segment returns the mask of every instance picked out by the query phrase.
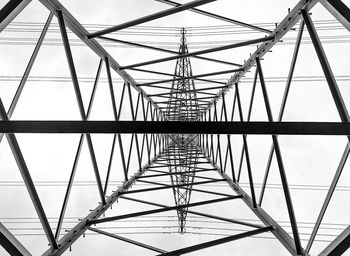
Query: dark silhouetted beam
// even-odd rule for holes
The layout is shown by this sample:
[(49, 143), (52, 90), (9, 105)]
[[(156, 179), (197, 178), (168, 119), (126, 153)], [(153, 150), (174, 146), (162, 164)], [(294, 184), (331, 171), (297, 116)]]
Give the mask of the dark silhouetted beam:
[(10, 255), (15, 256), (31, 256), (30, 252), (7, 230), (5, 226), (3, 226), (0, 222), (0, 244)]
[(127, 22), (108, 28), (92, 33), (88, 36), (88, 38), (92, 38), (117, 31), (134, 26), (138, 25), (157, 19), (167, 16), (196, 7), (202, 5), (212, 2), (217, 0), (195, 0), (197, 1), (192, 1), (188, 3), (172, 8), (159, 12), (149, 15), (145, 16), (141, 18), (137, 19)]
[(190, 122), (168, 121), (0, 121), (0, 133), (131, 133), (176, 134), (180, 133), (193, 134), (266, 134), (303, 135), (350, 135), (350, 123), (328, 122)]
[(350, 9), (346, 6), (348, 5), (344, 4), (341, 0), (322, 0), (320, 1), (329, 12), (346, 28), (350, 31)]
[(320, 256), (339, 256), (343, 254), (350, 246), (350, 226), (348, 226), (341, 234), (324, 249), (319, 255)]
[(4, 7), (0, 9), (0, 32), (7, 27), (7, 26), (25, 7), (32, 1), (30, 0), (10, 0)]

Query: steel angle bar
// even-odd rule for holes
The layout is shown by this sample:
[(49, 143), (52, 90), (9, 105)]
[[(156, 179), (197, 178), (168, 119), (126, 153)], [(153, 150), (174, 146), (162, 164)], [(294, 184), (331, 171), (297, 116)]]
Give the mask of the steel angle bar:
[(30, 252), (8, 231), (4, 225), (0, 222), (0, 245), (12, 256), (31, 256)]
[(14, 18), (32, 1), (30, 0), (10, 0), (4, 7), (0, 9), (0, 33), (6, 28), (9, 23), (11, 23)]
[(167, 61), (174, 60), (181, 58), (185, 58), (209, 53), (220, 51), (237, 48), (250, 45), (268, 41), (273, 41), (275, 37), (271, 36), (267, 36), (269, 37), (265, 37), (244, 41), (240, 42), (218, 47), (192, 52), (175, 56), (168, 57), (150, 61), (134, 64), (129, 65), (120, 67), (121, 70), (126, 69), (153, 64), (159, 63)]
[(300, 0), (295, 6), (287, 15), (278, 25), (274, 31), (270, 35), (274, 39), (267, 42), (261, 44), (255, 52), (251, 54), (251, 56), (247, 59), (242, 67), (244, 70), (233, 75), (229, 80), (227, 84), (229, 88), (224, 89), (219, 92), (217, 97), (213, 99), (211, 103), (208, 107), (208, 111), (212, 107), (214, 102), (218, 100), (221, 96), (229, 91), (234, 85), (234, 84), (239, 82), (242, 77), (256, 64), (256, 56), (262, 58), (265, 54), (269, 52), (273, 46), (277, 44), (283, 37), (301, 18), (301, 9), (306, 9), (310, 10), (315, 4), (319, 2), (319, 0)]
[[(178, 76), (180, 75), (174, 74), (173, 74), (161, 72), (150, 70), (134, 68), (133, 68), (129, 70), (141, 72), (154, 74), (167, 76), (176, 77), (187, 79), (189, 77)], [(193, 78), (195, 80), (202, 81), (210, 83), (222, 84), (226, 84), (227, 83), (221, 82), (220, 82), (212, 80), (203, 79)], [(172, 88), (166, 87), (162, 87), (165, 89), (170, 89)], [(162, 88), (161, 86), (160, 88)]]
[(95, 39), (87, 39), (88, 32), (73, 16), (58, 0), (39, 0), (49, 11), (53, 12), (57, 15), (57, 10), (60, 10), (62, 12), (65, 23), (66, 26), (86, 45), (101, 58), (103, 59), (107, 57), (109, 60), (110, 67), (124, 80), (130, 83), (130, 84), (136, 91), (140, 92), (147, 101), (156, 106), (152, 99), (148, 98), (145, 93), (141, 88), (135, 87), (136, 83), (132, 77), (126, 72), (119, 69), (120, 65), (115, 60)]
[(324, 249), (319, 255), (320, 256), (338, 256), (343, 255), (343, 254), (350, 246), (350, 226), (348, 226), (341, 234)]
[(160, 253), (166, 253), (166, 251), (140, 242), (127, 238), (114, 234), (98, 229), (90, 227), (88, 227), (88, 230), (101, 234), (107, 236), (123, 241), (140, 247), (150, 250)]
[[(35, 61), (44, 39), (51, 23), (53, 17), (53, 13), (51, 11), (37, 42), (29, 61), (27, 65), (24, 73), (19, 84), (17, 89), (10, 106), (7, 112), (8, 119), (11, 119), (12, 116), (22, 92), (33, 65)], [(3, 136), (2, 132), (1, 134), (0, 132), (0, 143), (1, 143)]]
[(115, 135), (117, 134), (114, 134), (112, 142), (111, 150), (110, 154), (109, 159), (107, 170), (104, 189), (104, 194), (106, 197), (106, 194), (108, 186), (110, 174), (112, 168), (112, 164), (114, 153), (116, 141), (117, 136)]
[[(196, 189), (192, 187), (185, 187), (181, 189), (187, 190), (199, 192), (215, 195), (222, 196), (231, 196), (228, 194), (220, 193), (212, 191), (206, 190)], [(172, 188), (174, 187), (170, 185), (157, 182), (153, 182), (142, 180), (138, 180), (138, 181), (150, 184), (158, 185), (166, 187)], [(201, 177), (195, 176), (195, 178), (199, 178)], [(190, 177), (192, 176), (190, 175), (185, 175)]]
[[(139, 145), (138, 138), (137, 134), (133, 134), (130, 144), (130, 147), (128, 159), (127, 168), (129, 168), (130, 161), (131, 157), (131, 153), (132, 149), (133, 138), (135, 138), (136, 149), (139, 168), (140, 169), (142, 168), (141, 164), (141, 158)], [(132, 120), (135, 121), (136, 121), (136, 117), (138, 109), (139, 104), (139, 100), (137, 101), (137, 105), (135, 110), (134, 111), (134, 106), (132, 96), (130, 84), (129, 83), (127, 84), (128, 90), (130, 107), (132, 115)]]
[[(301, 255), (303, 250), (301, 245), (299, 233), (296, 219), (293, 206), (292, 199), (290, 194), (289, 187), (286, 174), (277, 136), (274, 133), (272, 136), (275, 152), (277, 162), (284, 194), (286, 203), (287, 205), (288, 213), (293, 234), (296, 250), (297, 254)], [(259, 77), (263, 95), (264, 101), (269, 122), (273, 122), (273, 117), (270, 105), (264, 78), (260, 60), (258, 57), (256, 60)]]
[[(96, 38), (99, 38), (108, 41), (113, 42), (130, 45), (137, 47), (154, 50), (158, 51), (165, 52), (178, 55), (179, 54), (177, 51), (173, 51), (157, 47), (151, 46), (133, 42), (121, 40), (119, 39), (101, 36), (100, 36)], [(208, 61), (215, 62), (223, 64), (236, 66), (241, 67), (242, 65), (240, 64), (224, 61), (216, 59), (209, 58), (201, 56), (193, 56), (193, 58), (195, 58)]]
[[(115, 121), (118, 121), (121, 113), (124, 99), (126, 84), (126, 82), (124, 82), (123, 88), (120, 101), (119, 110), (119, 112), (117, 109), (114, 91), (111, 74), (110, 71), (109, 60), (107, 57), (104, 59), (106, 68), (107, 75), (110, 94), (112, 104), (112, 108)], [(128, 181), (128, 171), (125, 158), (123, 145), (122, 142), (122, 138), (120, 134), (121, 133), (117, 133), (117, 136), (120, 154), (121, 156), (124, 175), (124, 179)], [(115, 142), (115, 138), (114, 140), (113, 145)]]
[[(249, 182), (250, 186), (251, 196), (253, 204), (253, 207), (256, 208), (257, 206), (256, 198), (255, 193), (253, 178), (251, 165), (250, 161), (250, 157), (248, 148), (247, 137), (244, 133), (242, 137), (243, 139), (243, 143), (246, 160), (247, 169), (248, 173)], [(239, 111), (240, 120), (243, 121), (243, 113), (240, 99), (239, 88), (237, 83), (236, 82), (235, 87), (236, 91), (237, 103)], [(240, 177), (240, 171), (237, 178), (238, 181)]]
[[(73, 58), (66, 29), (63, 14), (61, 10), (57, 10), (57, 16), (60, 30), (65, 51), (68, 64), (72, 80), (76, 98), (81, 118), (84, 121), (86, 121), (86, 115), (82, 98), (79, 86), (78, 78), (77, 76)], [(87, 133), (86, 135), (86, 139), (89, 150), (97, 185), (100, 197), (103, 204), (105, 204), (105, 197), (103, 191), (102, 184), (98, 167), (91, 137), (91, 135)]]
[[(301, 12), (303, 16), (306, 25), (312, 41), (326, 79), (334, 101), (341, 119), (344, 122), (350, 122), (350, 117), (343, 99), (334, 76), (331, 68), (325, 53), (320, 40), (315, 29), (308, 11), (303, 9)], [(350, 141), (350, 136), (349, 139)]]
[[(247, 117), (247, 122), (251, 121), (250, 120), (253, 104), (254, 100), (256, 85), (258, 73), (258, 71), (256, 68), (255, 73), (253, 83), (250, 100), (249, 105), (249, 107)], [(244, 143), (243, 143), (240, 156), (239, 168), (238, 169), (237, 181), (241, 180), (240, 179), (241, 171), (242, 171), (244, 152)], [(238, 94), (238, 90), (236, 90), (235, 93), (235, 100), (239, 99), (238, 98), (237, 96)], [(232, 117), (231, 119), (233, 119), (233, 114)], [(224, 98), (224, 94), (222, 97)], [(245, 136), (246, 138), (246, 135), (242, 135)]]
[[(195, 8), (191, 8), (190, 11), (200, 14), (217, 19), (223, 21), (238, 25), (240, 26), (249, 28), (257, 31), (266, 33), (270, 34), (272, 31), (266, 29), (250, 24), (249, 24), (239, 21), (229, 18), (212, 13)], [(170, 5), (175, 6), (179, 6), (180, 4), (176, 2), (168, 0), (156, 0), (156, 1)]]
[(88, 220), (88, 225), (103, 223), (113, 221), (141, 216), (153, 214), (163, 212), (174, 210), (179, 210), (185, 208), (195, 207), (198, 206), (211, 204), (241, 198), (241, 196), (227, 196), (229, 197), (225, 197), (216, 199), (202, 201), (194, 203), (189, 203), (189, 204), (173, 206), (156, 209), (145, 211), (136, 212), (122, 215), (97, 219), (89, 221)]
[(166, 83), (170, 82), (181, 81), (185, 79), (193, 79), (203, 77), (220, 75), (229, 73), (233, 73), (242, 71), (242, 69), (234, 69), (232, 70), (227, 70), (215, 72), (203, 74), (188, 76), (184, 78), (185, 77), (181, 77), (170, 79), (157, 81), (146, 83), (142, 83), (137, 85), (137, 86), (141, 86), (159, 84)]
[[(325, 76), (334, 101), (341, 119), (343, 122), (350, 123), (350, 118), (341, 94), (329, 63), (316, 30), (314, 26), (310, 16), (307, 10), (302, 10), (303, 17), (311, 38), (322, 68)], [(312, 245), (327, 208), (332, 196), (348, 156), (349, 152), (349, 143), (348, 142), (340, 163), (338, 167), (320, 212), (307, 245), (306, 250), (309, 251)], [(349, 9), (340, 1), (335, 1), (331, 3), (330, 1), (323, 1), (322, 4), (349, 30)], [(349, 142), (350, 141), (350, 136), (348, 136)]]
[(195, 245), (176, 250), (166, 253), (159, 254), (159, 256), (165, 256), (180, 255), (200, 250), (204, 249), (218, 245), (229, 242), (244, 238), (253, 236), (259, 234), (271, 231), (273, 230), (273, 226), (267, 226), (269, 227), (264, 227), (259, 229), (253, 230), (238, 234), (225, 237)]
[(320, 2), (344, 27), (350, 31), (350, 10), (346, 4), (345, 4), (340, 0), (320, 0)]
[[(291, 84), (297, 59), (300, 47), (300, 46), (305, 24), (303, 20), (302, 20), (300, 24), (296, 42), (293, 54), (289, 71), (285, 88), (282, 100), (278, 117), (278, 121), (282, 121), (283, 116), (288, 97)], [(270, 150), (264, 177), (259, 199), (258, 203), (261, 207), (263, 198), (265, 191), (267, 181), (271, 165), (273, 155), (274, 151), (274, 147), (273, 142), (270, 149)]]
[(165, 186), (156, 187), (141, 189), (126, 191), (122, 193), (125, 194), (130, 194), (147, 192), (166, 189), (177, 187), (182, 187), (191, 186), (208, 184), (213, 183), (225, 181), (222, 179), (216, 179), (214, 180), (197, 182), (187, 183)]
[[(52, 249), (57, 249), (57, 244), (55, 239), (51, 228), (42, 205), (34, 184), (32, 179), (28, 168), (25, 161), (15, 135), (10, 133), (5, 135), (7, 139), (21, 175), (28, 191), (30, 197), (40, 221), (41, 224)], [(7, 114), (2, 102), (0, 98), (0, 120), (8, 120)]]
[[(83, 133), (80, 137), (79, 143), (77, 149), (71, 173), (66, 190), (66, 191), (65, 195), (58, 222), (55, 234), (55, 239), (58, 240), (60, 233), (67, 206), (68, 202), (76, 171), (83, 143), (84, 137)], [(102, 59), (100, 59), (100, 60), (95, 78), (95, 80), (93, 88), (91, 94), (88, 108), (86, 116), (87, 121), (88, 120), (91, 112), (92, 107), (95, 97), (97, 87), (100, 75), (102, 64)]]
[[(255, 208), (253, 206), (252, 200), (250, 196), (235, 182), (225, 173), (221, 172), (220, 168), (214, 164), (209, 157), (207, 157), (209, 161), (211, 161), (211, 165), (216, 168), (218, 173), (224, 178), (225, 178), (230, 187), (238, 194), (242, 195), (243, 197), (242, 199), (244, 202), (261, 221), (267, 226), (272, 226), (275, 228), (271, 231), (274, 235), (289, 252), (294, 256), (300, 255), (296, 250), (294, 241), (292, 237), (269, 215), (259, 206)], [(304, 256), (309, 256), (308, 252), (304, 251), (303, 250)]]
[[(224, 217), (210, 214), (208, 214), (187, 209), (184, 209), (182, 210), (195, 215), (196, 215), (210, 218), (223, 221), (246, 226), (257, 228), (261, 228), (264, 227), (260, 225), (247, 222)], [(121, 196), (121, 198), (128, 200), (146, 204), (155, 206), (160, 207), (169, 207), (169, 206), (157, 203), (147, 201), (139, 199), (127, 197), (125, 196)]]
[(217, 0), (196, 0), (185, 4), (156, 13), (146, 16), (118, 25), (95, 32), (88, 35), (88, 38), (92, 38), (106, 34), (121, 30), (127, 28), (142, 24), (143, 23), (147, 22), (164, 17), (183, 11), (187, 10), (191, 8), (206, 4)]
[(150, 163), (146, 165), (143, 169), (138, 171), (134, 176), (130, 177), (130, 179), (126, 181), (115, 191), (106, 199), (106, 204), (100, 204), (93, 210), (84, 218), (77, 224), (66, 234), (58, 241), (58, 248), (52, 251), (51, 249), (46, 251), (42, 256), (55, 256), (62, 255), (79, 237), (83, 235), (84, 232), (88, 229), (89, 225), (88, 221), (92, 220), (97, 219), (101, 216), (120, 198), (121, 192), (125, 191), (132, 187), (137, 177), (141, 176), (147, 171), (147, 167), (153, 163), (158, 158), (160, 154), (158, 154), (155, 158), (151, 159)]
[(320, 211), (313, 229), (306, 247), (306, 251), (308, 251), (309, 252), (314, 241), (322, 221), (333, 194), (337, 185), (339, 179), (349, 155), (350, 151), (350, 142), (348, 142), (345, 149), (340, 162), (338, 166), (335, 174), (332, 181)]

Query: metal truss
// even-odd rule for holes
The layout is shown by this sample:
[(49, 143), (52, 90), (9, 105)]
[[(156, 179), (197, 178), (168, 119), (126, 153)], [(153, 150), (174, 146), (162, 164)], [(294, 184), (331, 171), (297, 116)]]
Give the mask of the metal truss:
[[(86, 30), (58, 0), (40, 0), (50, 13), (28, 63), (10, 107), (6, 110), (0, 98), (0, 143), (6, 137), (49, 244), (48, 248), (42, 255), (61, 255), (88, 231), (116, 239), (154, 252), (158, 255), (181, 255), (269, 232), (282, 244), (291, 255), (309, 255), (317, 234), (350, 152), (350, 117), (319, 37), (309, 13), (315, 5), (323, 5), (346, 29), (350, 30), (350, 9), (339, 0), (300, 0), (273, 31), (202, 10), (196, 8), (216, 0), (197, 0), (182, 4), (166, 0), (156, 0), (173, 7), (160, 12), (91, 33)], [(330, 135), (347, 136), (347, 143), (306, 247), (302, 245), (280, 142), (278, 135)], [(57, 18), (80, 118), (74, 121), (16, 120), (11, 119), (53, 18)], [(257, 38), (192, 52), (188, 50), (183, 28), (179, 52), (113, 38), (111, 33), (186, 10), (241, 26), (265, 34)], [(45, 212), (17, 139), (17, 133), (79, 133), (80, 137), (57, 223), (53, 227)], [(165, 212), (177, 212), (179, 233), (186, 234), (186, 218), (190, 215), (199, 216), (237, 225), (245, 229), (225, 237), (177, 249), (160, 248), (116, 234), (102, 230), (102, 225), (120, 220), (127, 220), (141, 216), (146, 216)], [(341, 122), (282, 122), (303, 34), (307, 28)], [(299, 28), (278, 118), (274, 120), (264, 74), (263, 57), (298, 24)], [(66, 233), (61, 232), (84, 143), (88, 150), (100, 202), (91, 211)], [(73, 33), (93, 52), (100, 57), (89, 102), (84, 105), (81, 89), (67, 29)], [(275, 156), (291, 229), (291, 235), (262, 207), (273, 158)], [(121, 66), (100, 43), (105, 41), (168, 53), (172, 56)], [(260, 193), (257, 193), (247, 137), (252, 134), (270, 135), (272, 140)], [(242, 201), (259, 220), (260, 224), (204, 212), (193, 207), (217, 205), (222, 202)], [(106, 73), (113, 120), (90, 121), (90, 116), (103, 67)], [(91, 134), (112, 133), (113, 137), (106, 176), (102, 177)], [(244, 62), (239, 64), (201, 55), (258, 44), (256, 51)], [(10, 0), (0, 12), (0, 32), (4, 30), (19, 13), (29, 4), (31, 0)], [(30, 255), (29, 251), (0, 222), (0, 244), (12, 255)], [(349, 226), (318, 255), (341, 255), (350, 246)], [(260, 84), (267, 118), (265, 122), (250, 121), (255, 94), (255, 89)], [(232, 67), (230, 69), (202, 74), (193, 74), (190, 58), (207, 63), (213, 62)], [(255, 71), (247, 116), (242, 105), (242, 78), (250, 71)], [(115, 155), (120, 156), (121, 164), (117, 171), (123, 173), (124, 182), (109, 195), (110, 176), (113, 171), (112, 162)], [(141, 210), (129, 213), (109, 214), (112, 205), (117, 205), (118, 199), (140, 204)], [(125, 70), (164, 76), (168, 79), (138, 83)], [(174, 74), (139, 67), (177, 60)], [(169, 205), (142, 196), (150, 192), (172, 191), (173, 197), (168, 199)], [(235, 157), (231, 138), (233, 134), (242, 136), (241, 154)], [(198, 185), (223, 184), (229, 189), (230, 193), (209, 189), (199, 189)], [(245, 163), (250, 187), (247, 191), (240, 184)], [(112, 75), (117, 75), (123, 80), (121, 93), (115, 93), (116, 86)], [(230, 118), (227, 103), (230, 90), (234, 91), (232, 109)], [(211, 77), (223, 74), (232, 74), (227, 83)], [(207, 196), (207, 200), (193, 201), (193, 192)], [(130, 113), (129, 120), (121, 120), (122, 112), (127, 109)], [(210, 87), (195, 86), (196, 81), (210, 83)], [(148, 88), (157, 88), (161, 93), (147, 93)], [(168, 179), (169, 183), (151, 180), (157, 177)], [(137, 165), (136, 171), (131, 169), (134, 160)], [(131, 139), (126, 143), (125, 134), (129, 134)], [(234, 168), (234, 161), (239, 161), (238, 168)], [(234, 121), (235, 112), (239, 121)], [(138, 184), (148, 184), (140, 188)], [(152, 206), (151, 210), (142, 206)]]

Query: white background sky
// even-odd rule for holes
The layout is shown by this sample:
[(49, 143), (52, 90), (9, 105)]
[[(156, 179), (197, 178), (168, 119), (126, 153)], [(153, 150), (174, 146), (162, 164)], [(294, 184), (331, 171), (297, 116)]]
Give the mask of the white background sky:
[[(327, 136), (280, 136), (281, 149), (289, 182), (292, 186), (291, 192), (302, 239), (308, 238), (318, 213), (347, 141), (345, 137)], [(45, 120), (80, 120), (79, 114), (59, 33), (55, 17), (12, 119)], [(70, 171), (80, 135), (29, 135), (17, 135), (26, 162), (34, 181), (38, 184), (37, 189), (47, 215), (53, 228), (58, 217)], [(22, 235), (28, 233), (43, 234), (25, 188), (6, 140), (0, 143), (0, 200), (1, 204), (0, 221), (13, 232), (16, 236), (35, 256), (47, 249), (47, 241), (44, 235)], [(0, 96), (6, 108), (8, 108), (32, 51), (41, 29), (49, 13), (38, 1), (33, 1), (0, 36)], [(310, 81), (293, 82), (283, 121), (340, 121), (338, 116), (307, 31), (305, 33), (295, 71), (296, 78), (309, 77)], [(189, 52), (210, 47), (208, 41), (220, 41), (215, 45), (260, 37), (264, 33), (245, 33), (208, 35), (211, 28), (207, 28), (205, 36), (190, 36), (199, 31), (197, 27), (227, 25), (229, 24), (190, 12), (184, 12), (145, 24), (146, 26), (171, 28), (168, 36), (114, 34), (114, 38), (142, 42), (151, 42), (159, 47), (163, 44), (171, 50), (176, 50), (180, 38), (177, 31), (182, 27), (187, 27)], [(117, 24), (169, 8), (165, 5), (152, 0), (106, 1), (65, 1), (61, 3), (91, 32), (99, 25)], [(342, 28), (320, 4), (312, 9), (312, 15), (331, 65), (346, 104), (350, 109), (350, 80), (349, 31)], [(219, 0), (199, 8), (235, 19), (273, 29), (271, 24), (280, 22), (297, 1), (241, 1)], [(284, 43), (275, 45), (272, 53), (266, 54), (262, 63), (274, 116), (277, 116), (297, 32), (292, 30), (285, 37)], [(77, 183), (73, 188), (64, 226), (68, 228), (97, 205), (99, 199), (87, 148), (84, 144), (76, 176)], [(347, 162), (339, 183), (339, 189), (335, 193), (324, 219), (325, 223), (333, 224), (322, 226), (316, 239), (330, 241), (349, 224), (350, 166)], [(289, 255), (277, 240), (250, 238), (197, 252), (190, 255)], [(66, 255), (119, 255), (152, 254), (145, 250), (102, 236), (90, 235), (79, 240)], [(75, 63), (86, 109), (99, 58), (86, 47), (81, 46), (73, 34), (69, 34)], [(129, 235), (128, 237), (168, 250), (218, 238), (221, 236), (205, 235), (152, 234), (148, 235)], [(277, 166), (274, 159), (263, 208), (283, 226), (288, 219), (282, 191), (271, 184), (280, 184)], [(249, 136), (248, 140), (251, 157), (254, 180), (258, 185), (262, 181), (271, 141), (270, 136)], [(106, 43), (106, 48), (119, 64), (125, 65), (168, 56), (167, 54), (142, 49), (114, 47)], [(113, 120), (104, 67), (91, 116), (92, 120)], [(242, 202), (229, 202), (197, 209), (233, 218), (256, 219)], [(104, 181), (113, 135), (92, 135), (101, 176)], [(206, 55), (224, 60), (241, 63), (255, 50), (255, 46)], [(194, 74), (213, 72), (231, 68), (223, 65), (191, 59)], [(252, 117), (253, 121), (267, 121), (260, 86), (258, 82)], [(107, 216), (112, 216), (116, 214), (151, 208), (121, 200)], [(247, 113), (253, 75), (251, 71), (240, 85), (244, 112)], [(165, 204), (172, 204), (171, 190), (163, 193), (150, 193), (144, 197)], [(115, 154), (111, 179), (117, 184), (123, 178), (119, 154)], [(110, 226), (176, 225), (176, 221), (114, 223)], [(145, 67), (157, 71), (173, 73), (175, 61)], [(242, 141), (241, 136), (232, 136), (233, 149), (237, 168)], [(151, 78), (157, 80), (163, 77), (140, 73), (129, 72), (140, 83)], [(113, 73), (115, 93), (119, 102), (122, 84), (117, 74)], [(328, 242), (315, 242), (311, 253), (317, 255)], [(241, 186), (248, 191), (246, 168), (244, 164)], [(121, 118), (127, 121), (130, 117), (127, 101)], [(202, 187), (229, 193), (233, 193), (226, 187)], [(193, 202), (208, 198), (200, 194), (193, 194)], [(232, 108), (233, 90), (227, 99), (228, 109)], [(126, 134), (123, 138), (124, 147), (128, 148), (130, 136)], [(37, 223), (8, 223), (12, 221), (29, 221)], [(220, 81), (227, 81), (230, 75), (222, 75)], [(241, 228), (238, 226), (225, 224), (224, 228)], [(137, 169), (136, 161), (132, 161), (131, 170)], [(237, 27), (230, 26), (227, 30), (238, 31)], [(310, 185), (319, 186), (317, 190), (310, 190)], [(343, 42), (336, 42), (336, 36), (343, 38)], [(165, 216), (175, 216), (175, 212), (160, 215)], [(116, 232), (125, 232), (125, 229), (111, 229)], [(0, 255), (7, 254), (0, 248)], [(237, 231), (225, 231), (226, 235)], [(301, 245), (306, 246), (307, 241), (303, 240)], [(217, 227), (222, 224), (207, 225)], [(20, 31), (25, 25), (26, 31)], [(111, 185), (109, 193), (114, 190)]]

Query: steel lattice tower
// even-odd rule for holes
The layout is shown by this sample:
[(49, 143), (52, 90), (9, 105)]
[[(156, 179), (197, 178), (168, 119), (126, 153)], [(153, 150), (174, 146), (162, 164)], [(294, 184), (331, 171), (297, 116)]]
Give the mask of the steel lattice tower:
[[(194, 181), (195, 175), (194, 169), (196, 169), (198, 154), (195, 146), (198, 140), (196, 135), (180, 134), (179, 135), (171, 136), (174, 142), (173, 147), (169, 151), (168, 157), (169, 171), (176, 174), (170, 176), (172, 184), (175, 185), (173, 189), (175, 202), (176, 205), (186, 205), (190, 203), (192, 185)], [(194, 80), (186, 77), (193, 77), (190, 59), (188, 56), (184, 58), (179, 58), (176, 63), (174, 78), (181, 78), (181, 80), (173, 81), (167, 108), (167, 112), (166, 116), (169, 121), (193, 121), (197, 120), (200, 114), (198, 111), (198, 103), (196, 99), (196, 90)], [(178, 210), (177, 213), (179, 221), (179, 233), (185, 233), (185, 226), (187, 213), (186, 209), (182, 210)], [(186, 54), (188, 54), (188, 47), (187, 47), (185, 34), (186, 34), (185, 28), (182, 28), (181, 33), (180, 47), (178, 52), (179, 56)]]
[[(42, 256), (60, 256), (77, 244), (79, 256), (94, 246), (99, 246), (98, 239), (107, 236), (129, 248), (145, 249), (164, 256), (183, 255), (222, 245), (216, 252), (221, 255), (225, 248), (230, 255), (237, 244), (231, 242), (239, 240), (249, 241), (249, 247), (245, 244), (244, 255), (250, 255), (259, 246), (271, 254), (285, 253), (295, 256), (326, 255), (335, 256), (342, 255), (350, 246), (350, 222), (344, 222), (340, 228), (324, 227), (337, 190), (346, 191), (339, 181), (344, 174), (350, 153), (350, 116), (348, 112), (349, 96), (341, 83), (349, 81), (341, 74), (350, 70), (342, 64), (338, 70), (329, 56), (338, 50), (329, 51), (325, 44), (346, 36), (331, 36), (322, 32), (328, 30), (350, 31), (350, 8), (340, 0), (299, 0), (280, 22), (272, 25), (253, 25), (235, 19), (223, 16), (196, 8), (210, 3), (214, 7), (220, 3), (214, 0), (196, 0), (182, 4), (167, 0), (155, 0), (171, 8), (116, 25), (82, 25), (59, 0), (9, 0), (0, 6), (0, 40), (5, 46), (21, 33), (37, 33), (31, 38), (25, 38), (0, 51), (1, 72), (23, 72), (18, 75), (0, 74), (0, 144), (7, 140), (9, 147), (0, 148), (0, 174), (11, 193), (0, 193), (1, 209), (11, 217), (0, 216), (0, 245), (9, 255), (32, 256), (31, 250), (39, 250)], [(138, 26), (188, 10), (231, 26), (215, 26), (215, 33), (224, 29), (227, 36), (236, 35), (240, 37), (218, 41), (197, 42), (198, 51), (186, 39), (195, 27), (182, 28), (179, 51), (147, 42), (122, 38), (121, 30), (133, 29), (137, 37), (149, 30), (163, 37), (165, 28)], [(317, 156), (318, 166), (327, 165), (327, 169), (322, 169), (329, 182), (321, 186), (312, 185), (312, 191), (323, 190), (328, 191), (316, 198), (306, 192), (304, 181), (318, 178), (324, 174), (317, 168), (311, 169), (308, 160), (306, 170), (288, 162), (296, 152), (288, 148), (295, 137), (313, 137), (309, 135), (325, 136), (330, 141), (336, 136), (343, 140), (333, 148), (325, 150), (324, 156), (336, 156), (332, 165)], [(307, 93), (299, 93), (297, 100), (289, 95), (295, 81), (326, 87), (326, 93), (317, 87), (307, 99), (307, 105), (322, 92), (328, 97), (335, 116), (332, 120), (315, 121), (314, 116), (303, 116), (302, 110), (291, 113), (303, 120), (286, 119), (287, 98), (295, 107)], [(67, 119), (52, 119), (53, 114), (48, 109), (49, 117), (38, 120), (31, 115), (34, 111), (24, 103), (37, 104), (44, 96), (34, 90), (28, 84), (39, 86), (42, 81), (52, 85), (53, 97), (45, 102), (49, 106), (64, 90), (55, 83), (64, 83), (67, 90), (61, 96), (58, 112), (67, 114)], [(118, 62), (132, 62), (140, 56), (139, 52), (134, 54), (135, 47), (164, 54), (162, 58), (122, 65)], [(31, 234), (38, 242), (31, 244), (15, 231), (28, 221), (35, 226), (26, 230), (38, 230), (43, 233)], [(45, 23), (23, 23), (15, 20), (32, 7), (36, 15), (47, 18)], [(288, 60), (285, 54), (267, 64), (272, 51), (281, 45), (292, 45)], [(334, 19), (317, 21), (310, 17), (310, 10), (321, 11)], [(300, 217), (321, 199), (312, 215), (313, 222), (303, 222)], [(35, 45), (26, 60), (15, 47), (27, 46), (29, 42)], [(43, 133), (59, 137), (57, 141), (48, 145), (49, 139), (25, 137), (28, 133), (41, 137)], [(56, 164), (61, 162), (67, 150), (66, 162), (73, 159), (73, 164), (52, 172)], [(306, 76), (296, 75), (297, 63), (302, 59), (309, 61), (301, 68)], [(14, 212), (25, 215), (30, 208), (35, 217), (21, 219), (12, 216)], [(52, 148), (62, 151), (52, 153), (54, 161), (45, 162), (46, 151)], [(274, 76), (264, 70), (284, 73), (278, 66), (284, 64), (287, 77)], [(20, 202), (15, 185), (25, 188), (25, 201)], [(155, 234), (175, 237), (180, 243), (155, 238)], [(121, 248), (112, 244), (94, 252), (100, 253)], [(21, 181), (14, 184), (5, 180), (15, 172)], [(317, 63), (322, 76), (313, 76), (311, 70)], [(36, 76), (34, 63), (46, 60), (39, 68), (40, 74)], [(267, 141), (250, 143), (257, 136), (264, 136)], [(278, 94), (269, 85), (273, 82), (280, 84)], [(310, 51), (299, 52), (302, 44), (309, 44)], [(18, 82), (16, 89), (3, 86), (2, 82), (12, 84)], [(349, 50), (340, 52), (338, 60), (348, 56)], [(64, 187), (63, 193), (54, 193), (57, 185)], [(48, 48), (41, 57), (41, 48), (58, 46), (55, 50)], [(82, 71), (93, 72), (93, 78), (82, 75)], [(58, 179), (53, 181), (40, 180), (41, 176)], [(171, 218), (175, 218), (176, 226), (167, 225)], [(197, 74), (197, 62), (206, 65), (198, 65), (204, 72)], [(79, 170), (81, 175), (92, 180), (78, 180)], [(91, 59), (84, 54), (81, 46), (92, 55)], [(218, 54), (223, 51), (232, 51), (226, 57)], [(342, 197), (340, 210), (347, 211)], [(302, 189), (302, 195), (298, 197), (292, 192)], [(330, 237), (328, 241), (318, 240), (318, 236)], [(38, 161), (28, 161), (28, 156), (37, 157)], [(298, 144), (298, 151), (310, 145)], [(248, 50), (246, 58), (236, 57)], [(141, 73), (149, 76), (143, 79), (137, 76)], [(106, 135), (104, 144), (102, 139), (96, 134)], [(173, 65), (165, 64), (176, 60), (175, 71)], [(79, 186), (84, 192), (74, 194)], [(328, 23), (337, 24), (335, 28), (329, 28)], [(109, 5), (102, 12), (112, 11)], [(254, 120), (254, 108), (259, 115)], [(264, 245), (273, 240), (272, 247)], [(47, 70), (54, 73), (50, 76), (45, 74)], [(15, 109), (22, 110), (24, 114), (16, 113)], [(184, 245), (184, 236), (190, 240)], [(169, 78), (156, 80), (156, 76)], [(42, 170), (35, 165), (44, 164)], [(336, 166), (336, 170), (329, 170), (330, 166)], [(203, 229), (211, 231), (207, 233), (198, 231)], [(246, 15), (252, 15), (251, 7)], [(339, 232), (330, 235), (329, 230)], [(52, 67), (56, 59), (60, 62)], [(80, 216), (71, 214), (79, 211)], [(74, 243), (82, 238), (82, 243)], [(150, 65), (154, 68), (141, 68)]]

